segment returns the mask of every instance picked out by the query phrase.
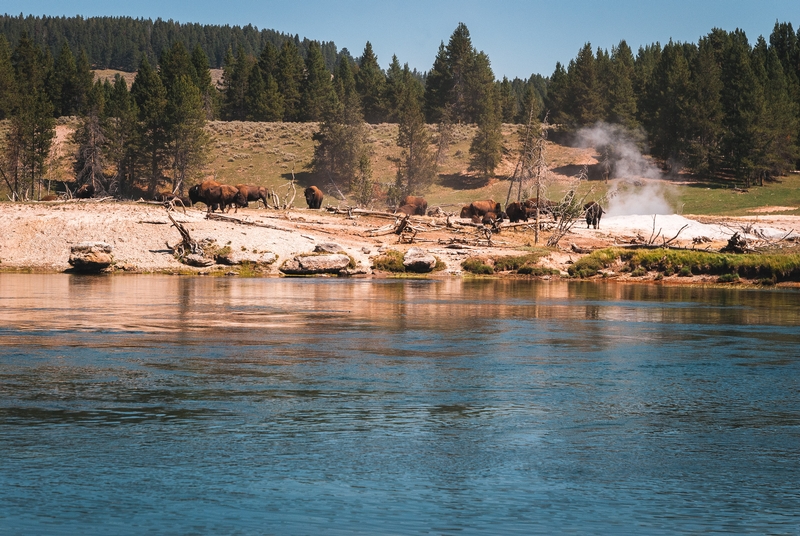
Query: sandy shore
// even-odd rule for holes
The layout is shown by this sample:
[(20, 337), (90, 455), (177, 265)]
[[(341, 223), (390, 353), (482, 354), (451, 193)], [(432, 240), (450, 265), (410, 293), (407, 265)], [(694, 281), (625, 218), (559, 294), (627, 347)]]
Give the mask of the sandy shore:
[[(190, 268), (178, 262), (169, 247), (180, 243), (181, 235), (168, 218), (166, 209), (162, 205), (127, 202), (97, 202), (92, 200), (48, 203), (0, 203), (0, 270), (67, 271), (71, 246), (85, 241), (101, 241), (112, 245), (117, 271), (181, 273), (210, 271)], [(387, 249), (407, 250), (410, 244), (399, 244), (396, 235), (370, 236), (376, 230), (391, 224), (395, 220), (369, 216), (334, 215), (322, 210), (297, 209), (282, 211), (248, 208), (227, 215), (241, 222), (208, 220), (204, 210), (173, 211), (174, 218), (186, 228), (194, 239), (212, 238), (221, 246), (229, 245), (232, 250), (268, 251), (278, 255), (278, 261), (267, 270), (266, 275), (278, 275), (282, 262), (296, 255), (311, 252), (317, 244), (336, 242), (355, 260), (362, 272), (369, 273), (373, 258)], [(611, 216), (603, 217), (600, 230), (588, 229), (579, 221), (543, 264), (563, 271), (580, 256), (570, 248), (573, 243), (579, 248), (595, 248), (650, 239), (659, 234), (668, 239), (681, 232), (673, 244), (691, 246), (693, 239), (704, 239), (703, 248), (719, 248), (733, 232), (745, 229), (764, 237), (776, 237), (800, 229), (800, 218), (795, 216), (756, 216), (744, 218), (695, 218), (673, 215), (655, 216), (655, 224), (652, 216)], [(446, 265), (445, 275), (461, 275), (461, 261), (470, 256), (492, 256), (520, 254), (519, 247), (533, 245), (533, 231), (507, 229), (493, 236), (494, 247), (463, 246), (462, 250), (445, 246), (454, 239), (468, 242), (478, 236), (473, 228), (446, 229), (446, 218), (415, 217), (415, 226), (421, 229), (414, 244), (439, 257)]]

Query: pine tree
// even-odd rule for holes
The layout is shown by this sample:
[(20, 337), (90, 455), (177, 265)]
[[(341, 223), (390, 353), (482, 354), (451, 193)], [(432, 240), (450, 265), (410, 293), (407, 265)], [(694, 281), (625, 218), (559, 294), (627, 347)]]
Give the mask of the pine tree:
[(316, 172), (335, 184), (338, 190), (342, 186), (363, 198), (368, 188), (362, 181), (371, 181), (371, 167), (368, 162), (372, 152), (367, 141), (368, 131), (364, 122), (359, 98), (349, 60), (343, 57), (336, 71), (335, 82), (335, 91), (330, 94), (323, 116), (319, 131), (314, 134), (313, 138), (317, 143), (314, 154), (313, 167)]
[(634, 60), (632, 52), (626, 41), (622, 40), (618, 46), (612, 48), (610, 71), (610, 80), (608, 86), (608, 111), (607, 118), (610, 122), (619, 124), (631, 130), (638, 126), (636, 97), (633, 90)]
[(73, 115), (76, 111), (75, 106), (77, 88), (75, 86), (77, 75), (77, 70), (73, 53), (67, 42), (64, 42), (60, 51), (54, 62), (54, 67), (48, 84), (50, 97), (54, 107), (54, 115), (57, 117)]
[(378, 123), (385, 122), (387, 114), (384, 99), (386, 91), (386, 78), (380, 67), (369, 40), (365, 46), (355, 78), (356, 88), (363, 104), (365, 120), (369, 123)]
[(168, 92), (184, 75), (194, 82), (198, 80), (198, 74), (195, 69), (192, 59), (182, 41), (178, 41), (170, 48), (163, 50), (159, 62), (159, 75), (164, 85)]
[(758, 122), (763, 105), (763, 90), (753, 70), (750, 59), (750, 48), (744, 33), (739, 30), (729, 34), (726, 44), (722, 52), (722, 60), (721, 79), (722, 83), (721, 100), (724, 113), (723, 125), (727, 131), (722, 140), (723, 154), (736, 177), (745, 181), (745, 185), (749, 186), (755, 170), (756, 139)]
[(208, 57), (199, 44), (194, 49), (192, 53), (191, 60), (196, 77), (193, 81), (200, 91), (207, 120), (215, 118), (218, 112), (220, 104), (219, 93), (214, 86), (212, 82), (212, 78), (210, 70)]
[(398, 146), (402, 148), (400, 160), (398, 166), (395, 188), (396, 201), (407, 195), (418, 195), (423, 193), (434, 181), (436, 177), (436, 163), (430, 148), (431, 139), (424, 121), (420, 88), (411, 83), (409, 69), (406, 63), (403, 72), (403, 90), (399, 98), (398, 114), (399, 118)]
[(387, 120), (390, 122), (399, 122), (400, 109), (405, 82), (403, 74), (403, 70), (396, 55), (393, 55), (389, 68), (387, 70), (386, 91), (385, 100), (387, 108)]
[(15, 77), (17, 94), (6, 139), (6, 151), (3, 175), (14, 196), (19, 199), (24, 196), (24, 181), (29, 181), (30, 186), (29, 193), (35, 195), (37, 183), (41, 194), (41, 180), (46, 170), (46, 162), (55, 133), (55, 121), (53, 117), (53, 106), (48, 97), (45, 85), (47, 79), (49, 58), (33, 42), (24, 32), (11, 57)]
[(284, 108), (284, 121), (299, 121), (301, 117), (300, 101), (301, 97), (300, 89), (304, 74), (305, 66), (296, 44), (291, 40), (286, 40), (283, 45), (279, 55), (277, 65), (276, 80), (279, 91), (283, 98)]
[[(448, 67), (447, 50), (443, 42), (441, 42), (433, 66), (426, 78), (425, 97), (425, 112), (428, 122), (434, 123), (441, 121), (441, 117), (447, 105), (451, 87), (452, 77)], [(398, 61), (396, 67), (396, 71), (400, 72), (400, 66)], [(395, 56), (392, 60), (397, 60)]]
[(326, 67), (322, 51), (318, 42), (312, 41), (309, 45), (306, 63), (306, 75), (301, 88), (301, 117), (307, 121), (322, 121), (324, 111), (333, 91), (330, 74)]
[[(446, 49), (447, 72), (450, 78), (446, 86), (448, 93), (447, 100), (452, 106), (454, 117), (457, 122), (474, 122), (474, 102), (471, 97), (473, 85), (469, 80), (470, 72), (474, 70), (474, 64), (477, 53), (472, 45), (470, 34), (465, 24), (459, 23), (456, 29), (451, 36)], [(475, 73), (479, 76), (483, 73)]]
[(723, 113), (720, 98), (721, 86), (720, 67), (716, 59), (716, 53), (708, 40), (704, 38), (700, 40), (697, 53), (694, 57), (691, 66), (691, 77), (688, 115), (691, 119), (689, 127), (688, 151), (688, 167), (697, 174), (704, 175), (715, 172), (720, 164), (720, 141), (722, 134), (722, 121)]
[(672, 159), (677, 162), (684, 159), (689, 136), (690, 90), (690, 75), (689, 66), (683, 52), (683, 47), (670, 41), (664, 48), (659, 61), (653, 73), (648, 90), (648, 97), (650, 115), (647, 126), (652, 138), (653, 152), (664, 159)]
[(136, 141), (148, 181), (148, 194), (151, 198), (156, 192), (162, 171), (167, 165), (167, 124), (165, 120), (167, 101), (167, 92), (159, 76), (144, 56), (131, 89), (131, 95), (137, 107), (137, 132)]
[(277, 84), (272, 76), (267, 74), (266, 82), (262, 76), (262, 72), (260, 68), (252, 68), (247, 84), (247, 88), (245, 98), (245, 105), (247, 112), (246, 119), (252, 121), (281, 121), (283, 116), (283, 108), (282, 97), (278, 90)]
[(107, 139), (105, 133), (105, 119), (104, 115), (105, 101), (102, 83), (98, 80), (92, 87), (87, 97), (86, 111), (74, 133), (73, 139), (78, 147), (75, 162), (73, 167), (75, 175), (76, 185), (90, 184), (95, 193), (115, 193), (108, 191), (104, 173), (107, 165), (106, 153)]
[(221, 114), (223, 119), (241, 121), (246, 120), (247, 112), (246, 96), (247, 92), (247, 82), (255, 62), (245, 51), (243, 46), (239, 45), (236, 56), (233, 56), (230, 50), (226, 56), (225, 65), (223, 70), (222, 89), (223, 96)]
[(596, 62), (590, 43), (587, 43), (581, 50), (575, 60), (571, 62), (568, 72), (568, 82), (569, 86), (567, 106), (570, 114), (576, 126), (590, 125), (603, 119), (603, 109), (600, 92), (600, 86), (597, 75)]
[(106, 137), (106, 150), (107, 158), (114, 170), (109, 186), (109, 191), (118, 191), (120, 195), (127, 196), (130, 192), (134, 180), (138, 154), (137, 134), (138, 128), (137, 121), (138, 111), (135, 103), (128, 89), (124, 78), (117, 74), (111, 91), (105, 102), (105, 114), (107, 118)]
[(14, 71), (11, 59), (11, 49), (4, 35), (0, 35), (0, 120), (8, 118), (11, 114), (14, 108), (14, 102), (16, 98)]
[(208, 142), (208, 136), (204, 129), (205, 121), (205, 113), (200, 92), (188, 75), (182, 75), (173, 85), (169, 92), (165, 110), (167, 127), (166, 132), (170, 166), (172, 170), (172, 193), (183, 194), (185, 185), (188, 179), (197, 172), (205, 161), (205, 147)]
[(569, 80), (567, 72), (559, 61), (557, 62), (553, 74), (551, 75), (546, 102), (546, 106), (553, 119), (556, 124), (568, 124), (573, 121), (568, 109), (569, 87)]
[(502, 121), (505, 123), (513, 123), (518, 115), (518, 100), (510, 81), (504, 76), (502, 81), (499, 85), (499, 91), (502, 114)]
[(484, 109), (478, 119), (478, 129), (470, 147), (470, 170), (477, 171), (486, 179), (493, 175), (502, 158), (503, 144), (500, 116), (501, 112), (497, 96), (493, 90), (486, 96)]

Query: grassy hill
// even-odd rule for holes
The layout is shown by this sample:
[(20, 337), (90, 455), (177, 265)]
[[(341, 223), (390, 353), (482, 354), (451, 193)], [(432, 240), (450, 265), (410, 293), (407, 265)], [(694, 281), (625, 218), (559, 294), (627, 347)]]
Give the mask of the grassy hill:
[[(323, 178), (314, 176), (310, 169), (314, 146), (312, 135), (319, 126), (315, 123), (271, 123), (214, 121), (206, 124), (211, 141), (208, 147), (207, 163), (196, 180), (211, 177), (228, 184), (249, 183), (267, 186), (283, 197), (293, 172), (299, 189), (314, 183), (326, 193), (326, 203), (336, 204), (335, 188)], [(682, 175), (661, 180), (612, 179), (608, 184), (601, 180), (582, 181), (576, 188), (581, 195), (591, 190), (590, 198), (602, 198), (611, 188), (632, 196), (654, 195), (654, 186), (676, 212), (687, 214), (751, 215), (761, 213), (800, 215), (800, 174), (791, 174), (763, 187), (753, 187), (746, 193), (734, 190), (729, 180), (704, 180)], [(469, 171), (469, 145), (475, 133), (474, 125), (455, 125), (453, 141), (440, 168), (438, 180), (425, 194), (430, 206), (441, 205), (451, 210), (473, 200), (491, 198), (505, 203), (518, 154), (518, 125), (503, 125), (506, 151), (495, 177), (487, 181)], [(576, 185), (574, 177), (584, 165), (595, 165), (600, 157), (593, 148), (578, 148), (548, 141), (545, 156), (552, 174), (547, 185), (547, 197), (558, 200), (567, 189)], [(374, 151), (372, 159), (373, 179), (384, 188), (394, 183), (400, 150), (396, 144), (397, 124), (369, 125), (369, 139)], [(62, 118), (58, 121), (56, 138), (48, 164), (48, 178), (57, 181), (72, 181), (75, 148), (70, 136), (78, 122), (75, 118)], [(382, 209), (386, 207), (385, 200), (377, 198), (372, 207)], [(7, 122), (0, 122), (0, 139), (4, 138)], [(0, 195), (6, 200), (7, 187), (0, 183)], [(303, 205), (302, 195), (298, 193), (296, 204)], [(436, 126), (430, 126), (432, 134), (436, 136)]]

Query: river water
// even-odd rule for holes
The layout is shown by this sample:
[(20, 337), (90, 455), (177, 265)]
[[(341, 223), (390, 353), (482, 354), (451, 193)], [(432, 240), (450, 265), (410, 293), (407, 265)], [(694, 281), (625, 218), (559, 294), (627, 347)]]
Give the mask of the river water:
[(654, 534), (715, 532), (797, 534), (800, 529), (800, 292), (686, 288), (570, 282), (422, 280), (256, 279), (0, 274), (0, 534), (523, 534), (556, 532)]

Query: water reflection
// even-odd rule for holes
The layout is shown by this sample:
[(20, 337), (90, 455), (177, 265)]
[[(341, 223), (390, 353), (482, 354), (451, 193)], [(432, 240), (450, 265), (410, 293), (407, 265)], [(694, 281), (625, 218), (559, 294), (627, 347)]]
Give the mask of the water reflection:
[(529, 281), (391, 281), (192, 278), (145, 276), (0, 275), (0, 523), (13, 533), (204, 532), (286, 533), (555, 532), (797, 532), (800, 495), (795, 483), (800, 475), (800, 374), (797, 293)]

